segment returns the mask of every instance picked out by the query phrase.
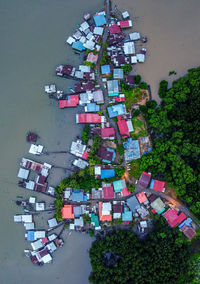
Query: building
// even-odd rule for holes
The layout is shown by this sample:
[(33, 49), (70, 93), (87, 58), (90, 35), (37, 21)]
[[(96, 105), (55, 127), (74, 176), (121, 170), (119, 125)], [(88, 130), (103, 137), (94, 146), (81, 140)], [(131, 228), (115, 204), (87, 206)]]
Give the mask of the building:
[(117, 193), (121, 193), (123, 189), (126, 189), (127, 188), (126, 184), (125, 179), (121, 179), (119, 180), (113, 181), (114, 192), (115, 191)]
[(123, 137), (121, 138), (126, 138), (130, 137), (130, 134), (128, 126), (127, 121), (122, 119), (118, 119), (117, 124), (119, 129), (120, 135)]
[(83, 160), (79, 158), (80, 159), (76, 159), (73, 161), (73, 165), (81, 169), (84, 169), (89, 166), (89, 163), (84, 160)]
[(101, 65), (101, 74), (107, 76), (109, 76), (111, 74), (111, 70), (110, 65)]
[(186, 225), (185, 225), (179, 230), (183, 232), (186, 237), (190, 240), (196, 235), (196, 232), (194, 228), (192, 227), (190, 227)]
[(116, 117), (120, 115), (122, 115), (126, 113), (126, 109), (125, 105), (121, 103), (122, 104), (118, 104), (107, 107), (108, 113), (110, 118)]
[(85, 107), (85, 112), (96, 112), (100, 111), (100, 106), (95, 103), (88, 103)]
[(115, 138), (115, 132), (114, 128), (110, 127), (112, 128), (101, 128), (101, 138), (104, 139), (114, 140)]
[(135, 77), (132, 75), (127, 75), (125, 80), (126, 84), (133, 87), (135, 83)]
[(105, 184), (107, 183), (102, 183), (103, 194), (103, 198), (106, 199), (113, 199), (114, 197), (114, 192), (113, 187), (111, 183)]
[(64, 205), (64, 206), (61, 210), (63, 220), (64, 219), (74, 219), (73, 206), (74, 205), (67, 204), (69, 205)]
[(162, 201), (160, 197), (156, 198), (151, 204), (151, 206), (155, 211), (156, 213), (160, 215), (161, 214), (165, 211), (165, 205), (163, 201)]
[(82, 141), (78, 139), (77, 141), (73, 141), (71, 145), (70, 152), (72, 154), (78, 157), (85, 159), (87, 159), (88, 155), (88, 152), (86, 150), (86, 145), (82, 144)]
[(113, 78), (119, 80), (123, 80), (124, 76), (124, 72), (122, 68), (114, 68), (113, 74)]
[(121, 27), (119, 28), (128, 28), (132, 27), (132, 21), (130, 20), (123, 20), (124, 21), (121, 21), (117, 24)]
[(64, 77), (68, 76), (73, 77), (75, 73), (75, 68), (73, 66), (69, 65), (61, 65), (57, 67), (56, 70), (56, 75), (59, 76)]
[(97, 14), (93, 17), (94, 19), (95, 24), (97, 27), (105, 25), (107, 22), (106, 21), (106, 17), (105, 19), (104, 13), (99, 13)]
[(128, 42), (124, 42), (123, 48), (124, 50), (125, 55), (131, 55), (135, 54), (135, 46), (134, 41), (130, 41)]
[(80, 52), (84, 51), (86, 49), (81, 41), (76, 41), (72, 43), (72, 48)]
[(130, 40), (139, 40), (141, 38), (140, 33), (136, 32), (131, 33), (129, 34)]
[(50, 228), (53, 228), (57, 226), (58, 224), (57, 220), (55, 218), (51, 218), (53, 219), (50, 219), (47, 221)]
[(137, 213), (136, 211), (139, 207), (140, 209), (140, 205), (136, 197), (134, 196), (131, 197), (127, 199), (127, 204), (129, 208), (130, 208), (133, 213), (133, 214)]
[(112, 213), (111, 215), (112, 210), (112, 206), (110, 202), (103, 202), (105, 203), (99, 202), (99, 217), (100, 221), (112, 221)]
[(94, 54), (93, 52), (90, 52), (87, 57), (87, 60), (86, 61), (93, 63), (95, 63), (96, 64), (98, 60), (98, 54)]
[(93, 98), (94, 102), (96, 102), (98, 104), (103, 104), (104, 102), (104, 98), (103, 93), (101, 89), (99, 89), (93, 92)]
[(109, 80), (108, 82), (107, 80), (107, 85), (108, 95), (111, 96), (118, 96), (119, 94), (119, 84), (118, 80)]
[(124, 11), (123, 13), (122, 11), (122, 15), (123, 19), (128, 19), (129, 18), (129, 14), (128, 11)]
[(182, 212), (179, 214), (178, 215), (178, 211), (175, 209), (169, 209), (164, 215), (164, 216), (168, 223), (171, 227), (175, 227), (185, 220), (187, 216)]
[(161, 192), (164, 192), (165, 190), (164, 185), (165, 187), (165, 182), (157, 180), (152, 179), (150, 185), (150, 189)]
[(149, 203), (146, 195), (144, 192), (141, 192), (136, 195), (136, 196), (140, 204), (144, 203), (145, 204)]
[(101, 175), (100, 173), (101, 179), (103, 179), (111, 178), (115, 177), (115, 170), (113, 169), (101, 169)]
[(99, 224), (99, 220), (98, 216), (97, 216), (93, 213), (91, 213), (91, 224), (95, 227), (95, 231), (96, 230), (102, 229), (101, 228)]
[(140, 147), (141, 155), (146, 154), (150, 152), (151, 152), (152, 148), (151, 147), (151, 143), (149, 137), (150, 136), (142, 136), (144, 137), (139, 137), (139, 141)]
[(116, 219), (121, 218), (121, 215), (124, 211), (124, 207), (122, 203), (123, 202), (119, 202), (115, 201), (113, 203), (113, 219)]
[(18, 173), (18, 177), (26, 180), (28, 178), (30, 171), (22, 168), (20, 168)]
[(139, 180), (139, 184), (138, 182), (139, 186), (140, 186), (144, 188), (148, 188), (146, 187), (148, 186), (151, 179), (151, 174), (149, 173), (143, 172)]
[(117, 34), (121, 33), (121, 31), (120, 27), (116, 24), (112, 24), (109, 28), (110, 35), (111, 34)]
[(124, 155), (126, 161), (129, 162), (133, 160), (139, 159), (141, 157), (140, 155), (140, 151), (139, 144), (138, 140), (133, 140), (132, 138), (128, 138), (126, 142), (124, 142), (124, 146), (125, 150)]
[(64, 100), (59, 100), (59, 108), (60, 108), (63, 109), (61, 108), (72, 107), (76, 107), (79, 103), (79, 95), (71, 95), (66, 97), (68, 98)]
[(114, 162), (116, 155), (116, 151), (114, 149), (110, 148), (103, 147), (101, 146), (98, 151), (98, 156), (101, 158), (102, 162), (106, 163), (110, 163)]
[(101, 36), (103, 35), (104, 28), (102, 27), (95, 27), (93, 33)]
[(82, 113), (80, 114), (76, 114), (76, 123), (99, 123), (103, 122), (103, 118), (105, 118), (96, 113)]
[(84, 198), (84, 193), (82, 191), (78, 190), (76, 190), (74, 189), (72, 193), (72, 201), (75, 202), (80, 202), (85, 201)]
[(132, 211), (128, 211), (126, 207), (123, 214), (122, 212), (122, 221), (125, 222), (131, 222), (133, 218), (133, 216)]

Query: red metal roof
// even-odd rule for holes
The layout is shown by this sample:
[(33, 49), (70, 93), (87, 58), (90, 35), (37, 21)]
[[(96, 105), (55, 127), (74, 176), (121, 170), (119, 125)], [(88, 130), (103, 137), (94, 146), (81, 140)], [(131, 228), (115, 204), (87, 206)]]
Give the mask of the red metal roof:
[(124, 120), (120, 120), (117, 122), (120, 133), (122, 137), (123, 138), (130, 137), (129, 128), (128, 130), (127, 122)]
[(88, 152), (84, 152), (82, 158), (86, 160), (87, 160), (89, 153)]
[(115, 132), (114, 128), (101, 128), (101, 137), (104, 138), (111, 137), (115, 137)]
[(117, 24), (114, 24), (109, 27), (110, 34), (116, 34), (121, 33), (121, 29), (120, 28)]
[(128, 20), (123, 20), (125, 21), (120, 21), (120, 27), (123, 28), (130, 27), (131, 25), (130, 26), (130, 21)]
[(78, 105), (79, 103), (79, 95), (70, 95), (67, 100), (59, 100), (59, 108), (72, 107), (74, 107)]
[(154, 181), (153, 190), (157, 191), (162, 192), (165, 184), (166, 183), (161, 181), (155, 180)]
[(103, 198), (106, 199), (113, 199), (114, 197), (114, 191), (113, 186), (108, 186), (110, 187), (103, 187)]
[(73, 205), (63, 205), (65, 206), (61, 209), (62, 217), (64, 219), (74, 219), (73, 209)]
[(124, 102), (125, 101), (125, 97), (119, 97), (114, 99), (116, 100), (114, 101), (120, 102)]
[(181, 223), (184, 219), (186, 219), (187, 216), (182, 212), (181, 212), (179, 216), (178, 213), (176, 209), (169, 209), (164, 215), (164, 216), (166, 219), (168, 223), (171, 227), (174, 227)]
[(125, 196), (132, 194), (131, 193), (130, 191), (129, 193), (127, 186), (126, 188), (122, 188), (122, 195)]
[(101, 123), (101, 116), (99, 114), (95, 113), (80, 113), (82, 114), (78, 114), (78, 123)]
[(147, 201), (148, 200), (145, 193), (143, 192), (141, 192), (136, 195), (136, 196), (139, 202), (139, 203), (143, 203)]

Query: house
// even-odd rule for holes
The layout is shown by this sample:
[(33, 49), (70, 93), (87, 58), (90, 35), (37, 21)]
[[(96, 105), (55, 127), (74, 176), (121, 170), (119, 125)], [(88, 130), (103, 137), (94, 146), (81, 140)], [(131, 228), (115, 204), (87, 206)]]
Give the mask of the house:
[(72, 45), (75, 41), (75, 39), (73, 37), (69, 36), (66, 41), (66, 43), (69, 43), (67, 44)]
[(144, 137), (139, 137), (139, 141), (140, 147), (141, 155), (146, 154), (150, 152), (152, 151), (150, 150), (152, 150), (150, 141), (149, 136), (142, 136)]
[(114, 162), (116, 155), (116, 151), (114, 149), (110, 148), (103, 147), (101, 146), (98, 151), (98, 156), (101, 158), (102, 162), (106, 163), (110, 163)]
[(81, 169), (84, 169), (89, 166), (89, 163), (79, 158), (80, 159), (76, 159), (73, 161), (73, 165)]
[(125, 179), (121, 179), (119, 180), (113, 181), (114, 192), (115, 191), (117, 193), (121, 193), (123, 189), (127, 189), (127, 188), (126, 184)]
[(115, 101), (118, 102), (124, 102), (125, 100), (125, 95), (124, 94), (120, 94), (116, 99), (115, 97)]
[(90, 52), (87, 57), (87, 61), (86, 59), (87, 62), (95, 63), (96, 64), (98, 60), (98, 54), (94, 54), (93, 52)]
[(85, 112), (96, 112), (100, 111), (100, 106), (95, 103), (88, 103), (85, 107)]
[(25, 239), (28, 241), (32, 241), (30, 242), (43, 238), (45, 238), (46, 232), (44, 231), (27, 231), (25, 234)]
[(64, 205), (64, 206), (61, 210), (63, 220), (64, 219), (74, 219), (73, 206), (74, 205), (67, 204), (69, 205)]
[(137, 209), (140, 208), (140, 205), (136, 197), (134, 196), (131, 197), (127, 199), (127, 204), (129, 208), (130, 208), (133, 213), (134, 214), (135, 214)]
[(151, 204), (151, 207), (155, 210), (158, 215), (159, 213), (159, 215), (165, 211), (165, 205), (163, 201), (162, 201), (160, 197), (158, 197), (158, 198), (154, 200)]
[(136, 32), (131, 33), (129, 34), (130, 40), (139, 40), (141, 36), (140, 37), (140, 33)]
[(80, 105), (84, 105), (88, 103), (90, 103), (90, 102), (93, 98), (92, 92), (88, 91), (84, 93), (82, 93), (80, 94), (80, 98), (79, 103)]
[(74, 206), (73, 209), (74, 214), (75, 218), (80, 217), (82, 214), (82, 210), (81, 206)]
[(123, 48), (124, 50), (125, 55), (130, 55), (135, 54), (135, 46), (134, 41), (127, 41), (129, 42), (124, 42)]
[(125, 222), (131, 222), (133, 218), (133, 216), (132, 211), (128, 211), (126, 207), (124, 210), (124, 213), (122, 213), (122, 221)]
[(94, 188), (92, 188), (92, 192), (91, 197), (93, 199), (99, 199), (103, 198), (102, 188), (99, 188), (98, 190)]
[(78, 190), (73, 190), (72, 195), (72, 201), (75, 202), (80, 202), (85, 201), (84, 198), (84, 193), (82, 191)]
[(128, 28), (132, 27), (132, 21), (130, 20), (124, 20), (119, 22), (118, 21), (118, 25), (121, 27), (119, 28)]
[(131, 58), (128, 54), (127, 56), (123, 55), (118, 55), (112, 58), (111, 59), (114, 64), (116, 67), (120, 67), (126, 64), (131, 64)]
[(101, 36), (103, 35), (104, 28), (102, 27), (95, 27), (93, 33)]
[(18, 177), (26, 180), (28, 178), (30, 171), (22, 168), (20, 168), (18, 173)]
[(165, 182), (157, 180), (152, 179), (150, 185), (150, 189), (161, 192), (164, 192), (165, 191), (164, 184), (165, 186)]
[(130, 86), (134, 86), (135, 82), (135, 77), (132, 75), (127, 75), (125, 80), (126, 84)]
[(143, 63), (145, 60), (145, 54), (141, 54), (143, 53), (140, 54), (136, 54), (137, 60), (138, 62)]
[(121, 33), (121, 31), (120, 27), (116, 24), (112, 24), (109, 28), (110, 35), (111, 34), (117, 34)]
[(95, 42), (91, 39), (89, 40), (87, 40), (83, 45), (86, 49), (93, 50), (95, 49)]
[(107, 81), (107, 85), (108, 95), (111, 96), (118, 96), (119, 94), (119, 81), (117, 80), (109, 80)]
[(187, 216), (182, 212), (179, 214), (178, 215), (178, 211), (175, 209), (171, 209), (171, 208), (164, 214), (163, 215), (167, 221), (168, 223), (172, 228), (175, 227), (186, 219)]
[(110, 202), (103, 202), (105, 203), (99, 202), (99, 217), (100, 221), (112, 221), (112, 216), (111, 211), (112, 213), (112, 207)]
[(51, 218), (53, 219), (50, 219), (47, 221), (50, 228), (53, 228), (57, 226), (58, 224), (57, 220), (55, 218)]
[(115, 138), (115, 132), (114, 128), (110, 127), (111, 128), (101, 128), (101, 138), (104, 139), (114, 140)]
[(91, 213), (91, 224), (95, 227), (95, 231), (96, 230), (102, 229), (101, 228), (99, 224), (99, 220), (98, 216), (97, 216), (93, 213)]
[(45, 85), (45, 92), (48, 94), (55, 94), (56, 92), (56, 85), (55, 84), (51, 84), (49, 85)]
[(102, 183), (103, 194), (103, 198), (106, 199), (113, 199), (114, 197), (114, 192), (113, 187), (111, 183), (105, 184), (107, 183)]
[(122, 68), (114, 68), (113, 74), (113, 78), (118, 80), (122, 80), (124, 77), (124, 72)]
[(26, 231), (33, 230), (35, 229), (35, 225), (32, 221), (32, 223), (24, 223), (24, 226)]
[(31, 144), (31, 146), (29, 150), (29, 153), (35, 155), (40, 155), (42, 153), (44, 146), (41, 145)]
[(47, 177), (52, 166), (50, 164), (46, 163), (42, 164), (37, 162), (35, 162), (29, 159), (23, 158), (22, 159), (21, 163), (20, 161), (20, 166), (21, 166), (27, 169), (35, 171), (39, 173), (43, 176)]
[(76, 41), (72, 43), (72, 48), (80, 52), (84, 51), (86, 49), (81, 41)]
[(124, 138), (130, 137), (130, 134), (126, 120), (120, 119), (117, 121), (117, 123), (119, 130), (120, 133), (123, 139)]
[(75, 73), (75, 68), (73, 66), (69, 65), (61, 65), (57, 67), (56, 70), (56, 75), (59, 76), (64, 77), (69, 76), (73, 77)]
[(129, 18), (129, 14), (128, 11), (124, 11), (123, 13), (122, 11), (122, 15), (123, 19), (128, 19)]
[(122, 104), (118, 104), (107, 107), (108, 113), (110, 118), (116, 117), (120, 115), (122, 115), (126, 113), (126, 109), (125, 105), (121, 103)]
[(179, 230), (182, 231), (185, 235), (190, 241), (196, 234), (196, 232), (194, 228), (192, 227), (190, 227), (186, 225), (185, 225)]
[(87, 22), (86, 21), (82, 23), (79, 28), (80, 31), (83, 32), (89, 28), (89, 26)]
[(138, 159), (139, 157), (140, 159), (140, 151), (139, 144), (138, 140), (133, 140), (132, 138), (128, 138), (126, 142), (124, 142), (124, 146), (125, 150), (124, 155), (125, 159), (127, 162)]
[(101, 74), (107, 76), (109, 76), (111, 74), (111, 70), (110, 65), (101, 65)]
[(139, 225), (138, 226), (139, 231), (142, 233), (143, 233), (146, 231), (144, 230), (148, 228), (147, 221), (140, 221)]
[(101, 174), (101, 179), (104, 179), (107, 178), (105, 179), (115, 177), (115, 170), (113, 169), (101, 169), (101, 173), (100, 176)]
[(149, 215), (149, 211), (142, 206), (140, 207), (136, 210), (140, 217), (143, 219)]
[(139, 192), (141, 193), (136, 194), (136, 196), (140, 204), (144, 203), (145, 204), (149, 203), (148, 202), (148, 200), (146, 194), (143, 192)]
[(127, 187), (125, 188), (123, 188), (122, 191), (122, 196), (127, 196), (131, 194), (131, 191), (130, 193)]
[(80, 218), (75, 218), (74, 221), (74, 226), (77, 227), (83, 227), (84, 226), (83, 217), (78, 217)]
[(86, 145), (82, 144), (82, 142), (79, 138), (77, 141), (73, 141), (71, 145), (70, 152), (72, 154), (78, 157), (85, 159), (87, 159), (88, 156), (88, 152), (86, 150)]
[(138, 185), (144, 188), (148, 188), (147, 187), (149, 184), (151, 178), (151, 174), (149, 173), (147, 173), (143, 171), (143, 172), (139, 180), (139, 181)]
[(115, 201), (113, 203), (113, 219), (116, 219), (121, 218), (121, 215), (124, 211), (124, 207), (122, 203), (123, 202), (119, 202)]
[(71, 95), (66, 97), (68, 98), (64, 100), (59, 100), (59, 108), (60, 108), (63, 109), (61, 108), (72, 107), (76, 107), (79, 103), (79, 95)]
[(90, 81), (86, 81), (88, 82), (79, 82), (74, 85), (75, 92), (78, 93), (87, 92), (85, 91), (90, 91), (94, 90), (95, 84), (94, 86), (94, 82)]
[(187, 225), (185, 226), (191, 227), (192, 225), (192, 219), (190, 218), (188, 218), (184, 220), (178, 227), (180, 230), (183, 226)]
[(34, 210), (39, 211), (44, 211), (45, 209), (45, 203), (43, 202), (36, 202), (35, 206), (36, 204), (36, 209)]
[(98, 115), (100, 114), (94, 113), (83, 113), (79, 114), (76, 114), (76, 123), (99, 123), (103, 122), (103, 118), (105, 117)]
[(98, 104), (103, 104), (104, 102), (104, 98), (103, 93), (101, 89), (99, 89), (93, 92), (93, 98), (94, 102), (96, 102)]
[(66, 198), (68, 200), (70, 198), (71, 194), (71, 188), (66, 188), (63, 192), (63, 197), (66, 201)]
[(106, 17), (105, 19), (104, 13), (99, 13), (97, 14), (93, 17), (94, 19), (95, 24), (97, 27), (105, 25), (107, 22), (106, 21)]

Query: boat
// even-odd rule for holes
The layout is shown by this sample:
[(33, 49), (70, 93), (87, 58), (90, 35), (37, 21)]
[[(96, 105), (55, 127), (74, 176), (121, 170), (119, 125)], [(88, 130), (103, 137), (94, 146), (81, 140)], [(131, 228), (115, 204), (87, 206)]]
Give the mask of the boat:
[(32, 132), (28, 132), (26, 136), (27, 141), (30, 142), (34, 142), (35, 143), (37, 141), (38, 135)]
[(24, 249), (24, 253), (26, 257), (30, 257), (31, 255), (31, 254), (30, 250), (26, 249)]

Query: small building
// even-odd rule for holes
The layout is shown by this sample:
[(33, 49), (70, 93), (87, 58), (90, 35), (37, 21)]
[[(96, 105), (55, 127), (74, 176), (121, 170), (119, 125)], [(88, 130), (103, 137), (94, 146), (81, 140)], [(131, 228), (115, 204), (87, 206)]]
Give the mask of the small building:
[(59, 65), (56, 69), (56, 75), (59, 76), (64, 77), (68, 76), (73, 77), (75, 73), (75, 68), (73, 66), (69, 65)]
[(36, 211), (44, 211), (45, 209), (45, 203), (43, 202), (36, 202)]
[(64, 205), (64, 206), (61, 210), (63, 220), (64, 219), (74, 219), (73, 206), (74, 205), (67, 204), (69, 205)]
[(111, 178), (115, 177), (115, 170), (113, 169), (101, 169), (101, 179), (104, 179)]
[(149, 211), (142, 206), (140, 207), (136, 210), (140, 217), (143, 219), (149, 215)]
[(127, 41), (129, 42), (124, 42), (123, 48), (124, 50), (125, 55), (130, 55), (135, 54), (135, 46), (134, 41)]
[(98, 151), (98, 156), (101, 158), (102, 162), (106, 163), (110, 163), (114, 162), (116, 155), (116, 151), (114, 149), (106, 147), (101, 146)]
[(80, 52), (84, 51), (86, 49), (81, 41), (76, 41), (72, 43), (72, 48)]
[(190, 240), (196, 235), (196, 232), (194, 228), (193, 227), (189, 227), (186, 225), (185, 225), (179, 230), (183, 232), (186, 237)]
[(31, 146), (29, 150), (29, 154), (30, 153), (34, 155), (40, 155), (42, 153), (44, 146), (41, 145), (31, 144)]
[(103, 35), (104, 28), (102, 27), (95, 27), (93, 33), (101, 36)]
[(86, 149), (86, 145), (82, 144), (82, 142), (79, 138), (77, 141), (72, 141), (71, 147), (70, 149), (70, 153), (78, 157), (83, 158), (83, 156), (85, 156)]
[(127, 121), (122, 119), (119, 119), (117, 122), (117, 124), (119, 129), (120, 135), (123, 137), (121, 138), (126, 138), (130, 137), (130, 134), (129, 129), (127, 123)]
[(57, 226), (58, 224), (57, 220), (55, 219), (57, 218), (54, 218), (50, 219), (47, 221), (50, 228), (53, 228)]
[(18, 177), (26, 180), (28, 178), (30, 171), (22, 168), (20, 168), (18, 173)]
[(96, 230), (102, 229), (101, 228), (99, 224), (99, 220), (98, 216), (93, 213), (91, 213), (91, 224), (95, 227), (95, 231)]
[(125, 80), (126, 84), (130, 86), (134, 86), (135, 82), (135, 77), (132, 75), (127, 75)]
[(45, 85), (45, 92), (48, 94), (55, 94), (56, 92), (56, 85), (55, 84), (51, 84), (49, 85)]
[(107, 23), (106, 20), (106, 19), (103, 13), (98, 13), (100, 14), (97, 14), (93, 17), (94, 19), (95, 24), (97, 27), (105, 25)]
[(141, 54), (143, 53), (140, 54), (136, 54), (137, 60), (138, 62), (143, 63), (145, 60), (145, 54)]
[(114, 68), (113, 74), (113, 78), (119, 80), (123, 80), (124, 76), (124, 72), (122, 68)]
[(102, 119), (103, 121), (103, 117), (96, 113), (83, 113), (79, 114), (76, 114), (76, 123), (92, 123), (90, 124), (94, 123), (94, 124), (103, 122)]
[(99, 89), (93, 92), (93, 98), (94, 102), (96, 102), (98, 104), (103, 104), (104, 102), (104, 98), (103, 93), (101, 89)]
[(126, 113), (126, 109), (125, 105), (121, 103), (122, 104), (118, 104), (107, 107), (108, 113), (110, 118), (116, 117), (120, 115), (122, 115)]
[(100, 221), (112, 221), (112, 216), (111, 212), (112, 210), (112, 206), (110, 202), (103, 202), (105, 203), (99, 202), (99, 217)]
[(176, 209), (170, 209), (164, 214), (163, 214), (168, 223), (172, 228), (175, 227), (185, 220), (187, 217), (182, 211), (179, 215), (178, 212)]
[(139, 40), (141, 38), (140, 33), (136, 32), (131, 33), (129, 34), (130, 40)]
[(142, 136), (144, 137), (139, 137), (140, 148), (141, 154), (141, 155), (146, 154), (150, 152), (151, 152), (152, 148), (151, 147), (151, 143), (149, 137), (150, 136)]
[(136, 195), (136, 196), (140, 204), (144, 203), (145, 204), (149, 203), (148, 202), (148, 200), (146, 194), (143, 192), (141, 192)]
[(120, 27), (116, 24), (112, 24), (109, 28), (110, 35), (111, 34), (117, 34), (121, 33), (121, 31)]
[(95, 63), (96, 64), (98, 60), (98, 54), (94, 54), (93, 52), (90, 52), (87, 57), (87, 61), (86, 59), (87, 62)]
[(151, 179), (151, 174), (149, 173), (147, 173), (143, 171), (143, 172), (139, 180), (139, 184), (138, 182), (139, 186), (140, 186), (144, 188), (148, 188), (146, 187), (148, 186)]
[(67, 44), (72, 45), (75, 41), (75, 39), (73, 37), (69, 36), (66, 41), (66, 43), (69, 43)]
[(125, 222), (131, 222), (133, 218), (133, 216), (132, 211), (128, 211), (126, 208), (124, 211), (124, 213), (122, 213), (122, 221)]
[(129, 162), (133, 160), (139, 159), (140, 157), (140, 151), (139, 144), (138, 140), (133, 140), (132, 138), (128, 138), (126, 142), (124, 142), (124, 146), (125, 150), (124, 155), (126, 161)]
[(106, 199), (113, 199), (114, 197), (114, 192), (113, 187), (111, 183), (105, 184), (107, 183), (102, 183), (103, 194), (103, 198)]
[(122, 191), (122, 196), (127, 196), (131, 194), (131, 192), (129, 192), (128, 188), (123, 188)]
[(95, 103), (88, 103), (85, 107), (85, 112), (96, 112), (100, 111), (100, 106)]
[(24, 223), (24, 226), (26, 231), (33, 230), (35, 229), (35, 225), (33, 221), (32, 223)]
[(133, 213), (133, 214), (137, 213), (136, 211), (139, 207), (140, 209), (140, 205), (136, 197), (134, 196), (131, 197), (127, 199), (127, 204), (129, 208), (130, 208)]
[(158, 197), (158, 198), (154, 200), (151, 204), (151, 207), (155, 210), (158, 215), (159, 213), (159, 215), (165, 211), (165, 205), (163, 201), (162, 201), (160, 197)]
[(108, 79), (107, 84), (108, 95), (112, 97), (114, 96), (118, 96), (119, 94), (119, 81), (117, 80), (109, 80)]
[(72, 193), (72, 201), (75, 202), (80, 202), (84, 201), (84, 193), (82, 191), (78, 190), (76, 190), (74, 189)]
[(190, 218), (188, 218), (184, 220), (178, 227), (180, 229), (185, 225), (189, 227), (193, 226), (192, 225), (192, 219)]
[(132, 21), (130, 20), (124, 20), (119, 22), (118, 21), (118, 25), (121, 27), (119, 28), (128, 28), (132, 27)]
[(109, 76), (111, 74), (111, 70), (110, 65), (101, 65), (101, 74), (107, 76)]
[(82, 210), (81, 206), (74, 206), (73, 209), (74, 214), (75, 218), (77, 218), (81, 216), (82, 214)]
[(119, 202), (115, 201), (113, 203), (113, 219), (117, 219), (121, 218), (121, 215), (124, 211), (124, 207), (122, 203), (123, 202)]
[(76, 107), (79, 103), (79, 95), (71, 95), (66, 97), (68, 98), (64, 100), (59, 100), (59, 108), (60, 108), (63, 109), (61, 108), (72, 107)]
[(114, 191), (117, 193), (121, 193), (123, 189), (127, 188), (126, 184), (125, 179), (122, 179), (114, 181), (113, 182)]
[(101, 138), (103, 139), (114, 140), (115, 138), (115, 132), (114, 128), (110, 127), (111, 128), (101, 128)]
[(79, 28), (80, 31), (83, 32), (89, 28), (89, 26), (87, 22), (86, 21), (82, 23)]
[(74, 219), (74, 226), (77, 227), (83, 227), (84, 226), (83, 217), (78, 218)]
[(123, 13), (122, 11), (122, 15), (123, 19), (128, 19), (129, 18), (129, 14), (128, 11), (124, 11)]
[(76, 159), (73, 161), (73, 165), (81, 169), (84, 169), (89, 166), (89, 163), (86, 161), (79, 158), (80, 159)]
[(157, 180), (152, 179), (150, 185), (150, 189), (161, 192), (164, 192), (165, 190), (164, 185), (165, 187), (165, 182)]

